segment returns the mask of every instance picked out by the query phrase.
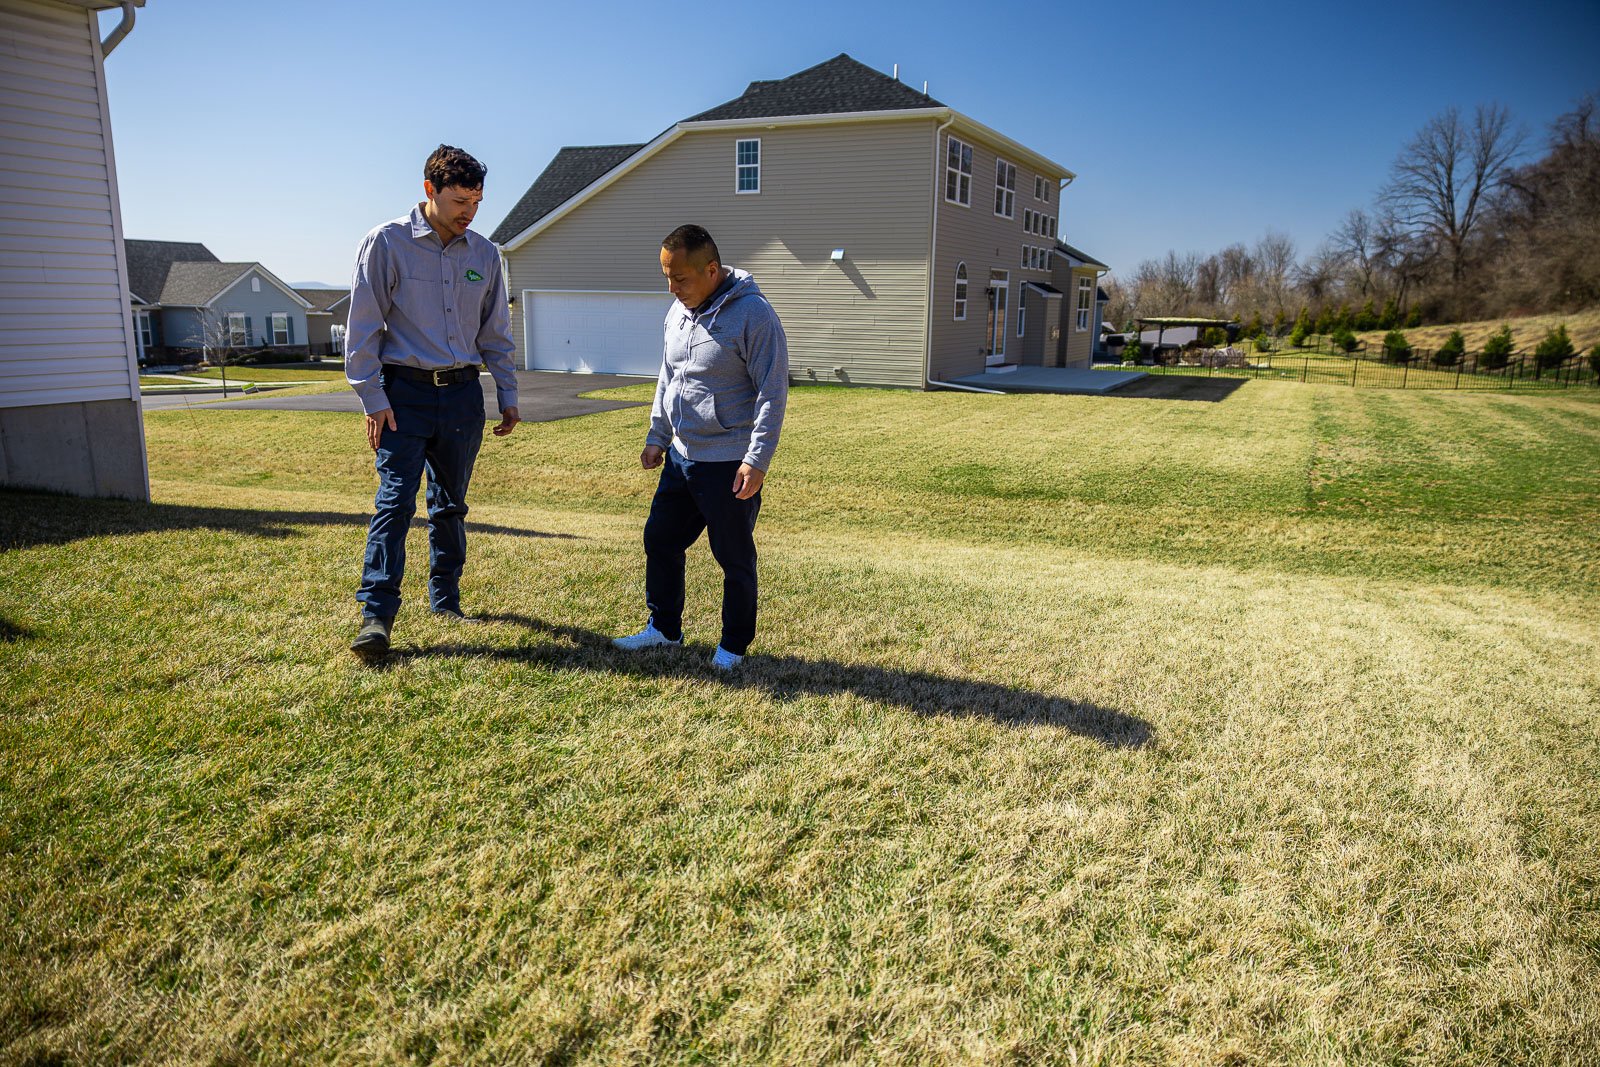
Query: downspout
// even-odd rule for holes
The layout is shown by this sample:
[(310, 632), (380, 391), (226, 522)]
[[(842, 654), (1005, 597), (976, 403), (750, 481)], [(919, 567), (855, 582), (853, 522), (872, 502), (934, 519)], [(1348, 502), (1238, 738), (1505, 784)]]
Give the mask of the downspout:
[(122, 12), (122, 20), (101, 43), (101, 52), (102, 58), (107, 57), (133, 29), (135, 21), (135, 6), (132, 0), (123, 0), (120, 4)]
[(932, 324), (935, 313), (934, 296), (939, 205), (942, 198), (942, 190), (938, 172), (940, 153), (940, 135), (954, 123), (956, 115), (952, 112), (948, 118), (936, 128), (933, 143), (932, 177), (934, 184), (930, 244), (928, 294), (929, 299), (925, 333), (925, 386), (932, 388), (942, 388), (994, 395), (1002, 395), (1002, 390), (988, 389), (935, 380), (931, 378)]

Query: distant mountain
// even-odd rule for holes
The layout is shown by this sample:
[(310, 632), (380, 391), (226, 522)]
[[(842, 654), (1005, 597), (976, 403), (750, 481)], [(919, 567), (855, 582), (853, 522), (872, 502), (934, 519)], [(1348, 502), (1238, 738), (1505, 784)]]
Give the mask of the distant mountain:
[(319, 281), (296, 281), (289, 283), (291, 288), (324, 289), (344, 289), (349, 287), (346, 285), (337, 285)]

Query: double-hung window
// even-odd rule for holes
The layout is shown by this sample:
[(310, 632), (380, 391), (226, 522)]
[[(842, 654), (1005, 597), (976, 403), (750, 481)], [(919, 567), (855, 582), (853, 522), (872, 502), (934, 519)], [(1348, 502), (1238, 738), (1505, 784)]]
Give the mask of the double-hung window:
[(1003, 160), (997, 159), (996, 172), (995, 215), (1007, 218), (1015, 218), (1014, 206), (1016, 179), (1016, 166)]
[(1076, 330), (1081, 331), (1088, 330), (1094, 292), (1092, 279), (1084, 277), (1079, 279), (1078, 284), (1076, 315)]
[(743, 194), (760, 192), (760, 139), (741, 139), (736, 141), (736, 193)]
[(1023, 214), (1024, 222), (1024, 228), (1026, 232), (1034, 232), (1034, 212), (1030, 209), (1025, 209)]
[(141, 311), (138, 315), (138, 328), (141, 345), (147, 351), (153, 347), (153, 334), (150, 313)]
[(1017, 327), (1017, 335), (1020, 339), (1025, 336), (1025, 326), (1027, 307), (1027, 286), (1023, 285), (1019, 293)]
[(970, 206), (973, 151), (971, 147), (953, 137), (947, 137), (947, 171), (945, 191), (945, 201)]
[(232, 347), (242, 347), (248, 344), (248, 328), (245, 314), (241, 312), (228, 312), (227, 317), (227, 346)]
[(962, 262), (958, 264), (955, 277), (954, 304), (954, 321), (965, 321), (967, 314), (968, 290), (968, 273), (966, 265)]
[(290, 343), (289, 326), (289, 317), (287, 313), (274, 313), (270, 315), (271, 333), (271, 345), (286, 345)]

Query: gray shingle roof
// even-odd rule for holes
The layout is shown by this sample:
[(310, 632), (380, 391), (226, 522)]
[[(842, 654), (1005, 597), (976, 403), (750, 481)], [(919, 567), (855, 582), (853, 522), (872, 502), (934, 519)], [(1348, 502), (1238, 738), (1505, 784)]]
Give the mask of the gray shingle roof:
[(203, 306), (247, 272), (257, 267), (257, 263), (177, 262), (171, 265), (160, 298), (160, 303), (172, 306)]
[(491, 240), (498, 244), (508, 241), (571, 198), (584, 188), (642, 148), (642, 144), (563, 147), (556, 156), (492, 233)]
[(1057, 249), (1080, 261), (1086, 266), (1092, 266), (1110, 270), (1109, 266), (1097, 260), (1063, 241), (1057, 241)]
[(295, 292), (312, 304), (307, 313), (326, 312), (334, 304), (339, 302), (349, 295), (349, 289), (295, 288)]
[(752, 82), (741, 96), (684, 121), (704, 121), (942, 107), (939, 101), (854, 59), (845, 52), (835, 57), (784, 79)]
[(171, 266), (176, 262), (217, 262), (217, 257), (201, 243), (157, 241), (128, 239), (124, 241), (128, 264), (130, 289), (133, 295), (145, 303), (159, 302)]

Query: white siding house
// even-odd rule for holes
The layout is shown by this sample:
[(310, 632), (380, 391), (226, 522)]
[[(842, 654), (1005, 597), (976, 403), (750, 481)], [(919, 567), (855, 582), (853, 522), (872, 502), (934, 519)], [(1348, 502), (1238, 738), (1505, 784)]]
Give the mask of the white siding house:
[(137, 362), (97, 9), (124, 7), (123, 21), (106, 40), (112, 48), (127, 33), (135, 5), (97, 0), (0, 0), (0, 88), (6, 104), (0, 115), (0, 485), (47, 489), (85, 495), (149, 499), (148, 478), (137, 376)]

